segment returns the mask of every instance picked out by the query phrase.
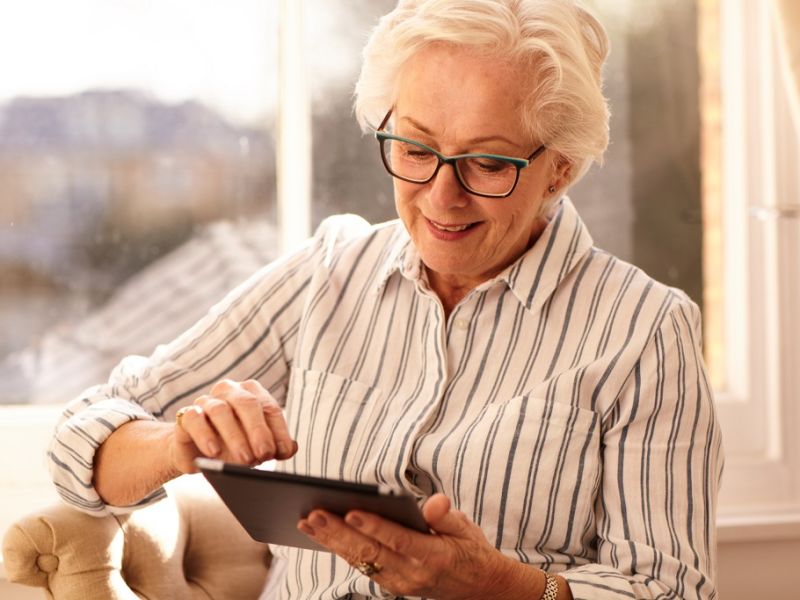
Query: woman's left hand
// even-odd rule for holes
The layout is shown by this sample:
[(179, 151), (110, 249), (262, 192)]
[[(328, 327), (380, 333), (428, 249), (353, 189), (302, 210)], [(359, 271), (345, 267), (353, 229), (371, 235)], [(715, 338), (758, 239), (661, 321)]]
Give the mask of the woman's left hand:
[(373, 514), (360, 511), (351, 511), (343, 519), (326, 511), (316, 509), (298, 523), (298, 529), (343, 558), (352, 566), (366, 563), (379, 566), (371, 578), (384, 589), (398, 596), (421, 596), (443, 600), (514, 597), (514, 587), (529, 590), (535, 570), (504, 556), (488, 542), (481, 529), (463, 513), (452, 509), (448, 497), (437, 493), (425, 503), (422, 513), (433, 533), (426, 534), (415, 531)]

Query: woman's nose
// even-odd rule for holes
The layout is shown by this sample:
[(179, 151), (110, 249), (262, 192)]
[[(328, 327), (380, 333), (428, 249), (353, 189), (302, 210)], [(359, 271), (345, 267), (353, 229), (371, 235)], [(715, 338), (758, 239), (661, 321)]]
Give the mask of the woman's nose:
[(465, 206), (469, 201), (469, 195), (459, 183), (455, 169), (455, 165), (451, 164), (442, 164), (436, 175), (429, 184), (430, 185), (429, 200), (432, 205), (438, 208), (443, 209)]

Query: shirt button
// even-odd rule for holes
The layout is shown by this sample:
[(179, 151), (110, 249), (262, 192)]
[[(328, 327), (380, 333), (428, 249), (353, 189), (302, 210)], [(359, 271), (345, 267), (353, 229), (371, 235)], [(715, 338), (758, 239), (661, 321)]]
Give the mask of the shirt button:
[(469, 321), (463, 318), (459, 318), (455, 320), (455, 327), (461, 330), (465, 330), (468, 329), (469, 325)]

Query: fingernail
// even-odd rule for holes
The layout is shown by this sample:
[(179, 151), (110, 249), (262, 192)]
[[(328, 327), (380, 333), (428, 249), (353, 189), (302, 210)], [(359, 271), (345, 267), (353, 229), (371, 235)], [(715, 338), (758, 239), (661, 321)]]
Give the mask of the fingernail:
[(209, 441), (207, 445), (209, 456), (216, 456), (219, 454), (220, 450), (219, 446), (213, 441)]
[(311, 525), (315, 527), (323, 528), (327, 525), (327, 521), (321, 514), (317, 513), (312, 513), (309, 520)]
[(306, 521), (302, 521), (298, 523), (297, 529), (307, 535), (312, 536), (316, 535), (313, 529)]
[(243, 449), (239, 451), (239, 455), (242, 462), (248, 464), (253, 462), (253, 458), (249, 452), (248, 450)]
[(271, 451), (270, 447), (266, 444), (261, 444), (257, 450), (260, 458), (267, 460), (271, 458)]
[(297, 442), (295, 441), (293, 441), (293, 450), (292, 454), (295, 454), (298, 450), (299, 447)]
[(363, 525), (363, 521), (357, 516), (353, 514), (348, 514), (345, 519), (347, 523), (353, 527), (357, 528), (361, 528)]
[(277, 446), (278, 454), (282, 456), (286, 456), (288, 452), (288, 449), (286, 443), (282, 441), (278, 441)]

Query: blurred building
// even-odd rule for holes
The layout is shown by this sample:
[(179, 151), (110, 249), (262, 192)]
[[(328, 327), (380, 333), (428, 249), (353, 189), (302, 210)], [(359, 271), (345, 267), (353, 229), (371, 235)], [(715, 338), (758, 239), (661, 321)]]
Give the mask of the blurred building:
[(38, 332), (59, 321), (81, 315), (108, 296), (127, 277), (188, 239), (197, 227), (222, 218), (275, 220), (275, 146), (267, 131), (233, 126), (214, 111), (196, 102), (168, 105), (141, 93), (129, 91), (90, 91), (62, 98), (16, 98), (0, 108), (0, 330), (0, 356), (33, 340)]
[(266, 130), (233, 126), (212, 110), (194, 101), (169, 106), (141, 93), (129, 91), (90, 91), (62, 98), (16, 98), (0, 108), (0, 331), (0, 356), (31, 342), (48, 324), (83, 315), (108, 296), (126, 278), (188, 239), (198, 226), (221, 219), (249, 219), (255, 216), (274, 222), (275, 202), (275, 145)]

